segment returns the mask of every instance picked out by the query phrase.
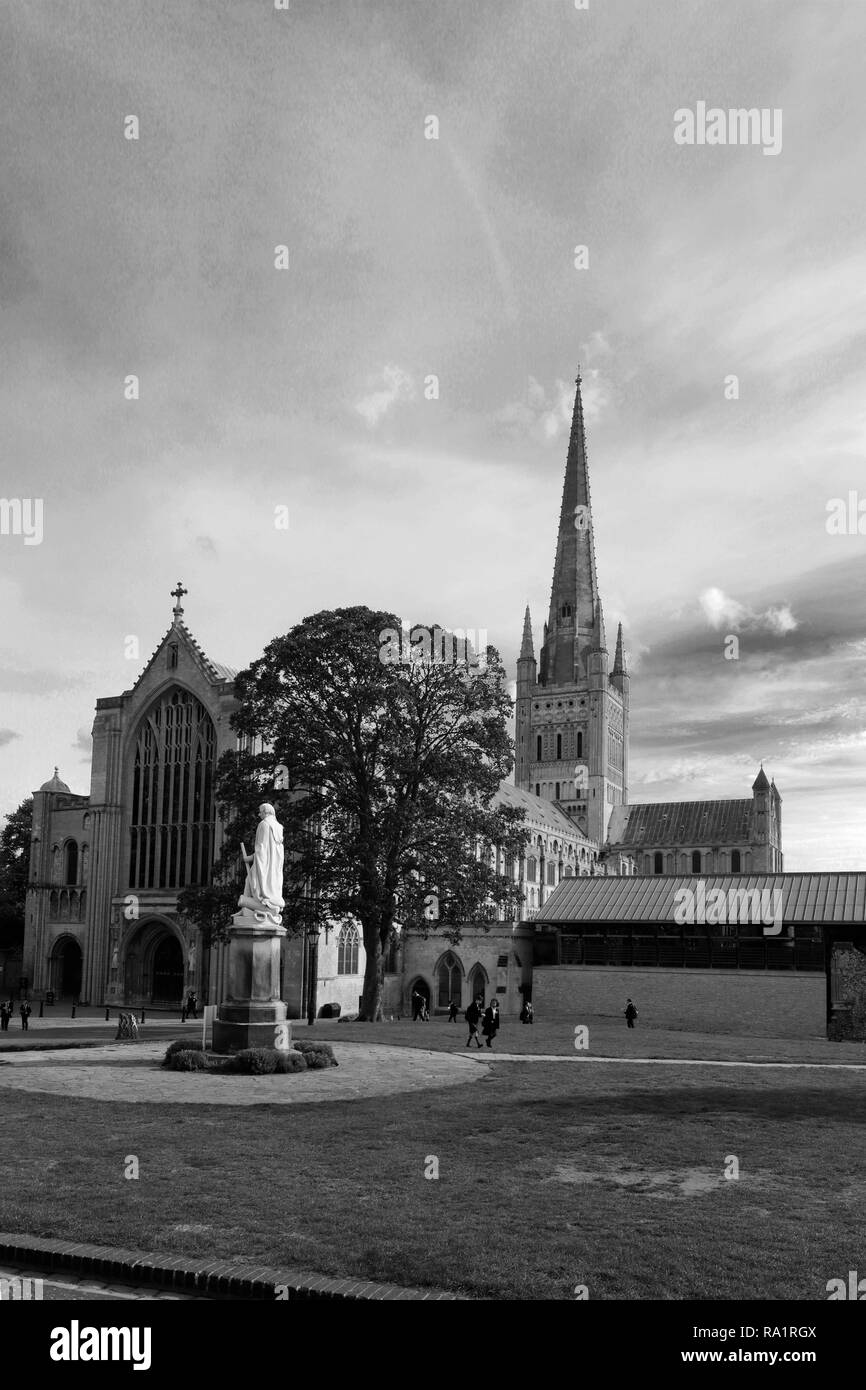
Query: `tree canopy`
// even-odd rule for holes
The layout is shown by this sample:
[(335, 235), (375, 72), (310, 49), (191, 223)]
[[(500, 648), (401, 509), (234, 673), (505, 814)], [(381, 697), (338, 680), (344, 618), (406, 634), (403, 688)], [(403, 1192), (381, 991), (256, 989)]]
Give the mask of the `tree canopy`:
[(0, 835), (0, 946), (18, 945), (23, 939), (25, 920), (25, 910), (32, 824), (33, 799), (29, 796), (7, 818)]
[(239, 707), (232, 722), (248, 746), (221, 759), (216, 780), (226, 838), (213, 887), (181, 894), (180, 909), (217, 932), (234, 909), (241, 877), (239, 842), (252, 836), (259, 802), (271, 801), (286, 829), (285, 924), (291, 928), (355, 918), (361, 926), (367, 958), (361, 1016), (372, 1020), (380, 1016), (384, 958), (395, 924), (444, 933), (454, 942), (467, 921), (485, 922), (497, 906), (515, 907), (519, 888), (492, 863), (495, 847), (516, 858), (527, 841), (520, 810), (492, 805), (495, 793), (513, 765), (513, 748), (505, 725), (512, 706), (498, 652), (465, 653), (447, 632), (433, 651), (429, 640), (408, 645), (386, 638), (402, 626), (394, 615), (360, 607), (317, 613), (274, 641), (236, 682)]

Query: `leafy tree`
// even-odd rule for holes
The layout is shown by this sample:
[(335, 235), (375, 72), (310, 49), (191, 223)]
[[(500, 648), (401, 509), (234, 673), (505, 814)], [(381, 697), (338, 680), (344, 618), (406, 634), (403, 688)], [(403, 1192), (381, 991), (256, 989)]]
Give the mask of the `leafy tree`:
[(32, 826), (33, 798), (26, 798), (8, 817), (0, 835), (0, 946), (18, 945), (23, 939), (25, 920), (25, 909)]
[(360, 923), (367, 956), (361, 1018), (380, 1018), (385, 955), (396, 924), (443, 932), (452, 942), (459, 939), (461, 923), (488, 919), (498, 905), (514, 908), (519, 890), (490, 863), (495, 846), (517, 857), (526, 841), (520, 810), (492, 806), (493, 796), (512, 765), (512, 746), (505, 726), (511, 707), (499, 654), (489, 647), (476, 671), (459, 661), (391, 660), (394, 651), (382, 635), (401, 628), (394, 615), (358, 607), (315, 614), (269, 644), (263, 656), (237, 678), (238, 709), (232, 722), (239, 733), (270, 751), (227, 755), (218, 769), (218, 797), (232, 807), (218, 874), (235, 874), (222, 906), (226, 921), (242, 875), (237, 850), (242, 828), (250, 836), (260, 800), (272, 801), (286, 829), (285, 922), (291, 928), (350, 918)]

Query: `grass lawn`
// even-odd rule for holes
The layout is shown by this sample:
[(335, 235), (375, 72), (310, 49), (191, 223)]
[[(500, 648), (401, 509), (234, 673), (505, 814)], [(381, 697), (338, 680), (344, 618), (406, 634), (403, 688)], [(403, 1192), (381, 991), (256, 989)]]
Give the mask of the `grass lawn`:
[[(476, 1297), (572, 1299), (576, 1284), (587, 1284), (590, 1298), (699, 1298), (826, 1299), (826, 1282), (863, 1267), (866, 1259), (866, 1076), (861, 1074), (499, 1063), (487, 1081), (366, 1101), (251, 1109), (104, 1103), (3, 1090), (0, 1071), (0, 1229), (114, 1245), (227, 1258), (458, 1290)], [(134, 1153), (140, 1160), (140, 1180), (124, 1179), (124, 1159)], [(729, 1154), (739, 1159), (739, 1180), (722, 1177)], [(438, 1158), (439, 1181), (423, 1177), (428, 1155)], [(429, 1046), (440, 1025), (423, 1028)]]
[[(609, 1017), (588, 1016), (577, 1019), (566, 1017), (547, 1018), (525, 1026), (516, 1019), (506, 1019), (495, 1040), (494, 1052), (575, 1056), (574, 1040), (575, 1024), (585, 1024), (589, 1030), (589, 1055), (725, 1060), (832, 1062), (866, 1063), (866, 1043), (832, 1043), (823, 1038), (747, 1038), (735, 1035), (692, 1033), (641, 1025), (629, 1031), (624, 1019), (613, 1020)], [(331, 1041), (358, 1041), (462, 1052), (469, 1032), (462, 1018), (452, 1025), (439, 1016), (426, 1023), (405, 1020), (368, 1025), (318, 1019), (311, 1029), (303, 1022), (293, 1022), (293, 1034), (300, 1040), (315, 1036)]]

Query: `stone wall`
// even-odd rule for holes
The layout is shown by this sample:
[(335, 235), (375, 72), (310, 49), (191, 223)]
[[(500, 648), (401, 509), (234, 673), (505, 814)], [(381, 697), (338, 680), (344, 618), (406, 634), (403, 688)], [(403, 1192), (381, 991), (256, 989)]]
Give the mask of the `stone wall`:
[(833, 1005), (828, 1031), (829, 1037), (839, 1040), (866, 1040), (866, 949), (859, 949), (851, 942), (835, 942), (832, 949), (831, 966), (833, 985)]
[(533, 999), (536, 1017), (568, 1015), (576, 1024), (593, 1015), (622, 1018), (627, 997), (632, 997), (639, 1014), (638, 1023), (687, 1031), (785, 1037), (826, 1036), (826, 984), (824, 972), (731, 971), (682, 969), (678, 970), (576, 966), (543, 966), (534, 970)]

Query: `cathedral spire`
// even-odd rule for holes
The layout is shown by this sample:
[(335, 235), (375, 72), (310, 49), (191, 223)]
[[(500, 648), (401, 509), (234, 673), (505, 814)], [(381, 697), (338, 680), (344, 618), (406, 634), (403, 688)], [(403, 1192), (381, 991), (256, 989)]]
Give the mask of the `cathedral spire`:
[(567, 685), (586, 677), (588, 652), (605, 647), (604, 625), (597, 580), (585, 429), (580, 378), (578, 374), (563, 489), (549, 615), (541, 661), (541, 680), (543, 684)]
[(621, 621), (618, 626), (617, 638), (615, 656), (612, 674), (614, 675), (627, 674), (623, 643), (623, 632)]

